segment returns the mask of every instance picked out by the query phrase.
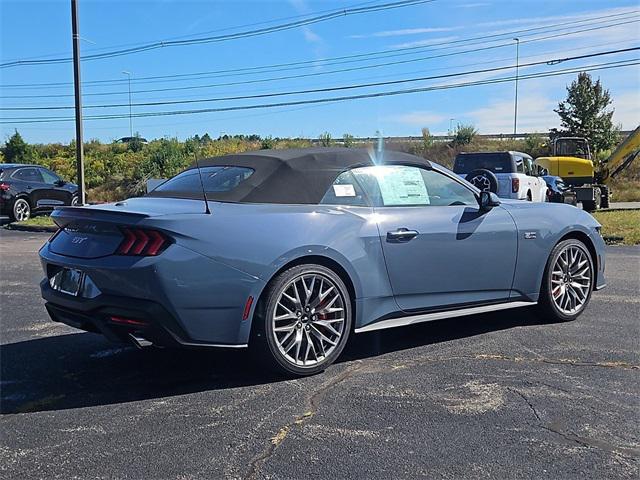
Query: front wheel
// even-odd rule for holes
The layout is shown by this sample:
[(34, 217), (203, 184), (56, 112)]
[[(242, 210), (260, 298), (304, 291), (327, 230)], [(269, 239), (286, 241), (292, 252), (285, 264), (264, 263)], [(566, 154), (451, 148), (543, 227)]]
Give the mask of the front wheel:
[(590, 299), (594, 284), (595, 272), (592, 258), (585, 244), (575, 239), (570, 239), (561, 242), (554, 247), (546, 265), (539, 301), (539, 307), (542, 313), (558, 321), (570, 321), (578, 317), (585, 309)]
[(341, 278), (333, 271), (321, 265), (309, 264), (293, 267), (280, 274), (271, 282), (266, 298), (256, 319), (255, 332), (252, 346), (269, 365), (281, 373), (299, 375), (311, 375), (322, 371), (335, 361), (342, 351), (348, 339), (351, 329), (352, 319), (351, 300), (347, 289)]

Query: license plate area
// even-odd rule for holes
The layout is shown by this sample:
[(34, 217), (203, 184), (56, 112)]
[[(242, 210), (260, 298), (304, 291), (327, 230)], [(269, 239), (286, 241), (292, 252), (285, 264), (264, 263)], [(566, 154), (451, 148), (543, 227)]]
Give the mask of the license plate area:
[(72, 296), (78, 296), (82, 288), (85, 276), (83, 272), (79, 270), (70, 268), (63, 268), (55, 274), (49, 281), (53, 290)]

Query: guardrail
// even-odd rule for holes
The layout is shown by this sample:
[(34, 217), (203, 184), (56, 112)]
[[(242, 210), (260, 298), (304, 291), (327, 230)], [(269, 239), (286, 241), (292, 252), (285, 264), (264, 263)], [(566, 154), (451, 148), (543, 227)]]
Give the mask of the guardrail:
[[(532, 136), (537, 136), (548, 139), (548, 134), (536, 133), (523, 133), (509, 134), (502, 133), (498, 134), (477, 134), (476, 138), (491, 140), (522, 140)], [(382, 137), (385, 142), (421, 142), (425, 139), (420, 135), (418, 136), (386, 136)], [(430, 135), (430, 140), (437, 142), (448, 142), (454, 140), (454, 135)], [(378, 141), (380, 137), (355, 137), (348, 140), (357, 143), (368, 143)], [(332, 138), (332, 143), (337, 144), (344, 144), (344, 138)], [(633, 131), (620, 131), (620, 137), (626, 137)], [(318, 144), (322, 143), (322, 139), (308, 139), (313, 144)]]

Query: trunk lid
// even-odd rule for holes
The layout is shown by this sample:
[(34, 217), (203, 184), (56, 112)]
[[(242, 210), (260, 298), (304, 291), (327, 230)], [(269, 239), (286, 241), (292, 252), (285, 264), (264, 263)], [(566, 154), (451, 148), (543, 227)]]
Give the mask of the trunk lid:
[(89, 259), (104, 257), (114, 254), (125, 238), (123, 228), (133, 227), (152, 217), (182, 214), (204, 214), (204, 202), (197, 200), (162, 198), (134, 198), (122, 202), (86, 207), (65, 207), (57, 208), (52, 214), (52, 218), (61, 230), (50, 240), (49, 249), (55, 254), (72, 257)]

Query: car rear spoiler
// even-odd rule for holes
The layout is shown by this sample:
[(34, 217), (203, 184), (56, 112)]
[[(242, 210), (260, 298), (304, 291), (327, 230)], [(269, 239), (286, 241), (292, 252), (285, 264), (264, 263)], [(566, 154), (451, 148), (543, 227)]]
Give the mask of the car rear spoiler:
[(142, 220), (150, 217), (150, 215), (143, 213), (120, 211), (96, 208), (89, 208), (78, 206), (66, 206), (62, 207), (56, 207), (50, 216), (59, 228), (63, 228), (70, 223), (80, 221), (89, 223), (92, 221), (104, 223), (114, 223), (135, 224)]

